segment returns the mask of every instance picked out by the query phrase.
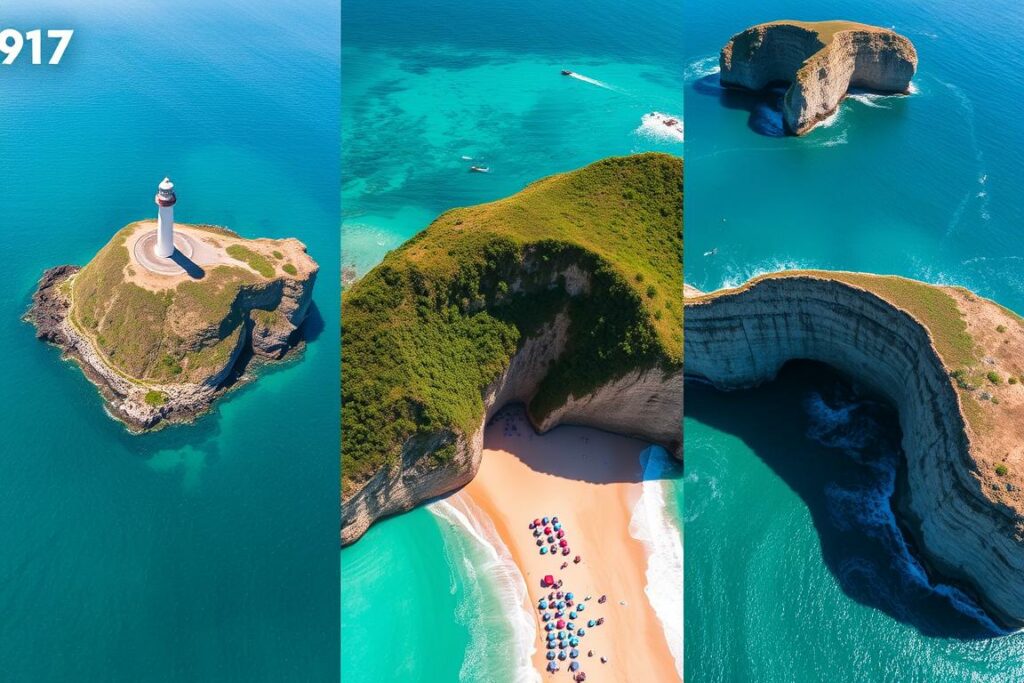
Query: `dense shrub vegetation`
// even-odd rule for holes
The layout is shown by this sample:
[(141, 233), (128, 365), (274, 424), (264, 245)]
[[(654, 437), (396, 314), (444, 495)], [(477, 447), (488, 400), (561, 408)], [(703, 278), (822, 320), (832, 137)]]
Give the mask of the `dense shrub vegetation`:
[[(677, 367), (682, 361), (682, 161), (666, 155), (647, 154), (601, 161), (583, 169), (538, 181), (510, 198), (489, 204), (450, 211), (393, 253), (343, 294), (342, 473), (345, 490), (397, 461), (404, 443), (418, 435), (471, 433), (483, 415), (482, 390), (499, 376), (522, 342), (563, 311), (570, 317), (567, 351), (551, 366), (529, 410), (537, 417), (562, 404), (570, 394), (579, 396), (633, 369), (652, 366)], [(576, 280), (585, 272), (590, 290), (578, 292), (571, 280)], [(442, 461), (455, 453), (445, 444), (432, 455)]]

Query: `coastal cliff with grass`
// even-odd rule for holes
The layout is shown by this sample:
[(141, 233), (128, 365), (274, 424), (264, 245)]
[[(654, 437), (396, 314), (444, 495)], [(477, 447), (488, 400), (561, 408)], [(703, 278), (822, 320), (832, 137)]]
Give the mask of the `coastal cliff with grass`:
[(485, 425), (493, 413), (509, 402), (523, 402), (533, 426), (542, 432), (564, 423), (597, 427), (661, 444), (677, 455), (681, 453), (682, 333), (682, 160), (662, 153), (605, 159), (582, 169), (541, 179), (509, 198), (482, 205), (448, 211), (343, 292), (341, 543), (355, 542), (374, 521), (460, 487), (472, 479), (479, 467)]
[(299, 240), (245, 239), (225, 228), (203, 225), (177, 225), (176, 230), (197, 251), (190, 259), (178, 253), (180, 272), (152, 272), (139, 262), (136, 246), (156, 228), (153, 221), (143, 221), (121, 228), (85, 267), (66, 265), (47, 270), (38, 284), (27, 319), (37, 327), (37, 336), (60, 347), (64, 356), (75, 361), (103, 395), (108, 412), (132, 431), (144, 431), (171, 422), (185, 422), (208, 410), (215, 399), (248, 376), (244, 371), (253, 362), (280, 361), (302, 343), (301, 328), (309, 310), (318, 267)]
[(848, 21), (810, 22), (783, 20), (753, 26), (732, 37), (720, 52), (720, 78), (723, 86), (759, 90), (781, 85), (788, 86), (783, 101), (783, 118), (788, 132), (802, 136), (833, 114), (851, 89), (861, 89), (883, 94), (907, 94), (918, 63), (917, 53), (911, 41), (892, 30)]
[(840, 272), (788, 271), (758, 278), (740, 287), (706, 294), (687, 288), (685, 307), (686, 376), (706, 381), (723, 390), (750, 387), (772, 379), (788, 360), (814, 360), (832, 365), (863, 387), (888, 399), (899, 412), (906, 461), (902, 484), (894, 502), (896, 515), (929, 569), (966, 587), (997, 619), (1014, 628), (1024, 625), (1024, 489), (1024, 318), (960, 287), (935, 286), (902, 278)]

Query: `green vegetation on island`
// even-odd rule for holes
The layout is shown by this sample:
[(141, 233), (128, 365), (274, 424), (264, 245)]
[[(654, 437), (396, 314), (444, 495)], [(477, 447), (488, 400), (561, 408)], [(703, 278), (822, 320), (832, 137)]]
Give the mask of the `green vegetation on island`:
[[(469, 435), (478, 425), (484, 410), (482, 391), (501, 374), (523, 342), (564, 312), (569, 318), (567, 348), (548, 369), (529, 408), (534, 417), (543, 416), (572, 396), (581, 396), (630, 371), (661, 366), (667, 371), (682, 364), (682, 160), (661, 153), (602, 160), (583, 169), (539, 180), (509, 198), (487, 204), (448, 211), (343, 293), (342, 450), (343, 492), (398, 461), (403, 444), (413, 437), (441, 433)], [(450, 442), (433, 449), (432, 457), (443, 460)]]

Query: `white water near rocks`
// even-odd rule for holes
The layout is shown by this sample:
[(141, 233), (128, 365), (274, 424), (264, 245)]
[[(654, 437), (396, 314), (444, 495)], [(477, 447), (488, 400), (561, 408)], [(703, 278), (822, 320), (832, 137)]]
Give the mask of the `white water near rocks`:
[(629, 528), (630, 536), (644, 543), (647, 553), (647, 564), (645, 593), (662, 625), (669, 649), (673, 656), (677, 672), (682, 680), (684, 659), (683, 644), (683, 549), (681, 532), (668, 506), (664, 480), (676, 466), (662, 447), (652, 446), (643, 451), (640, 457), (643, 470), (642, 493), (633, 510)]
[[(452, 562), (461, 562), (461, 569), (474, 593), (460, 603), (465, 612), (459, 616), (470, 626), (470, 640), (460, 673), (460, 682), (467, 683), (493, 679), (487, 672), (495, 653), (495, 644), (488, 642), (484, 634), (489, 631), (481, 622), (483, 615), (498, 612), (506, 619), (512, 636), (513, 683), (537, 683), (541, 679), (532, 662), (537, 634), (533, 615), (526, 608), (527, 588), (525, 580), (487, 515), (474, 506), (466, 496), (457, 493), (426, 506), (432, 513), (455, 528), (458, 537), (472, 544), (469, 548), (459, 541), (445, 542)], [(488, 596), (496, 599), (497, 610), (491, 610), (480, 586), (481, 577), (487, 577), (491, 589)]]

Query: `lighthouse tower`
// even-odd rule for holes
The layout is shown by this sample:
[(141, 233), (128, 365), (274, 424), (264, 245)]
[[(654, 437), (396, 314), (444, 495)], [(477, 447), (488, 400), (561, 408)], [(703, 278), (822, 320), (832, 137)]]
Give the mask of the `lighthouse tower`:
[(173, 183), (166, 176), (158, 187), (158, 191), (155, 197), (155, 202), (158, 207), (158, 219), (156, 255), (163, 258), (169, 258), (174, 252), (174, 226), (173, 209), (176, 199)]

